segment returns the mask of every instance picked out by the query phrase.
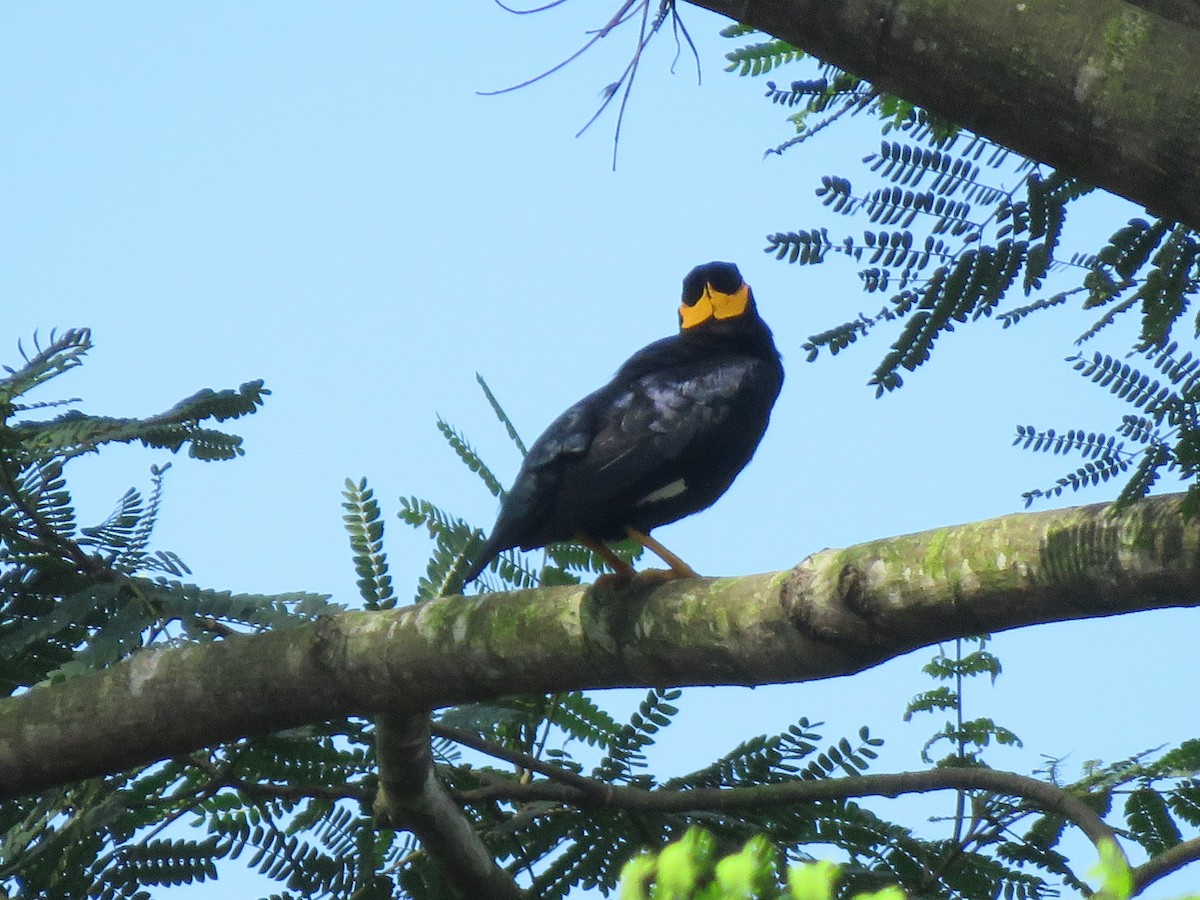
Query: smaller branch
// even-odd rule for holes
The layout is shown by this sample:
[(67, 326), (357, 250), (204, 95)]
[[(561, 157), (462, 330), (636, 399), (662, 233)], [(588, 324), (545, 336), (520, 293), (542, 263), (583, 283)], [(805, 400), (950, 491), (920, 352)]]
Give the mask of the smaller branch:
[[(521, 784), (514, 781), (456, 795), (461, 802), (481, 802), (486, 800), (549, 801), (582, 806), (598, 804), (629, 810), (688, 813), (704, 810), (722, 812), (810, 802), (872, 796), (896, 797), (904, 794), (948, 790), (980, 790), (1020, 797), (1037, 805), (1040, 809), (1060, 815), (1074, 823), (1095, 845), (1107, 839), (1119, 847), (1115, 830), (1078, 797), (1052, 784), (1014, 773), (978, 768), (950, 768), (735, 788), (700, 788), (683, 791), (648, 790), (591, 783), (591, 794), (569, 785), (544, 782)], [(1200, 840), (1181, 847), (1197, 844), (1190, 852), (1200, 855)], [(1175, 867), (1189, 860), (1183, 858)]]
[(379, 788), (375, 800), (375, 820), (383, 827), (404, 829), (412, 832), (439, 866), (447, 884), (462, 897), (495, 900), (521, 900), (524, 895), (510, 876), (497, 865), (490, 851), (476, 832), (473, 824), (453, 800), (436, 776), (430, 742), (430, 721), (427, 713), (406, 715), (381, 715), (375, 720), (376, 754), (379, 773)]
[(551, 780), (572, 788), (587, 796), (592, 797), (609, 793), (613, 788), (606, 783), (579, 775), (547, 763), (529, 754), (509, 749), (471, 732), (448, 725), (434, 723), (430, 726), (432, 734), (466, 746), (485, 754), (542, 775)]
[(225, 624), (214, 618), (206, 616), (193, 616), (192, 621), (202, 630), (211, 633), (223, 638), (228, 638), (241, 633), (235, 629)]
[(187, 763), (209, 775), (213, 792), (222, 787), (233, 788), (251, 798), (291, 800), (316, 799), (333, 801), (351, 800), (364, 804), (370, 802), (370, 796), (364, 787), (349, 784), (337, 788), (312, 784), (276, 785), (250, 781), (235, 777), (203, 756), (193, 755), (187, 757)]
[(1200, 838), (1195, 838), (1176, 845), (1153, 856), (1145, 863), (1133, 869), (1134, 896), (1138, 895), (1154, 882), (1182, 868), (1186, 865), (1200, 859)]

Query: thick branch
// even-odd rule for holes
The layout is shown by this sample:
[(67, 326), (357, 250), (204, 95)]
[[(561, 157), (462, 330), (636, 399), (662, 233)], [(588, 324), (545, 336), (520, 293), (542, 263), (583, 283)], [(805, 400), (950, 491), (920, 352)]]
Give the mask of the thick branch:
[(418, 838), (431, 857), (436, 860), (446, 881), (464, 898), (488, 897), (498, 900), (521, 900), (523, 893), (508, 874), (495, 863), (492, 855), (459, 806), (452, 800), (435, 773), (430, 745), (430, 723), (427, 713), (409, 715), (381, 715), (376, 720), (376, 755), (379, 772), (379, 789), (375, 802), (375, 820), (384, 827), (409, 830)]
[(122, 664), (0, 701), (0, 796), (11, 796), (152, 762), (224, 741), (349, 715), (403, 714), (510, 694), (628, 686), (799, 682), (853, 673), (918, 647), (957, 636), (999, 631), (1020, 625), (1200, 603), (1200, 523), (1182, 522), (1179, 495), (1151, 499), (1115, 517), (1102, 505), (1015, 516), (820, 552), (788, 571), (736, 578), (678, 580), (645, 592), (611, 592), (585, 586), (437, 599), (415, 607), (321, 617), (311, 625), (173, 649), (143, 651)]
[(1195, 29), (1196, 10), (1175, 0), (1065, 0), (1053, 3), (998, 0), (690, 0), (696, 4), (761, 29), (1013, 149), (1143, 205), (1156, 214), (1200, 228), (1200, 81), (1194, 77), (1195, 61), (1200, 58), (1200, 30)]

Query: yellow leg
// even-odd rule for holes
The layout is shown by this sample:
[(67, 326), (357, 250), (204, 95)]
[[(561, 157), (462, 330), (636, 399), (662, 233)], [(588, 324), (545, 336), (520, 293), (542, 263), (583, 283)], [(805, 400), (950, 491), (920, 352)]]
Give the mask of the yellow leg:
[(594, 540), (584, 534), (577, 534), (574, 539), (578, 543), (589, 549), (597, 555), (609, 566), (616, 581), (625, 582), (632, 580), (636, 573), (632, 566), (619, 557), (604, 543)]
[(626, 527), (626, 532), (629, 537), (646, 548), (652, 551), (668, 564), (675, 577), (684, 578), (696, 578), (701, 576), (678, 556), (647, 534), (642, 533), (631, 527)]

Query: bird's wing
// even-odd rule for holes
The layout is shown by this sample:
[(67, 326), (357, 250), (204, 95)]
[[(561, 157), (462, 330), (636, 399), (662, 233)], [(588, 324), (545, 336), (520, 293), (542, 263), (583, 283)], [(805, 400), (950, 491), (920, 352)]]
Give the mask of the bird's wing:
[(629, 493), (643, 490), (649, 495), (671, 484), (674, 461), (693, 449), (737, 413), (738, 404), (761, 378), (769, 364), (757, 358), (737, 356), (720, 363), (711, 359), (683, 364), (613, 383), (585, 398), (558, 417), (529, 449), (485, 550), (490, 554), (517, 544), (539, 546), (547, 540), (570, 538), (570, 529), (555, 517), (565, 508), (601, 509), (611, 502), (637, 502)]
[(710, 360), (701, 366), (651, 373), (641, 377), (616, 397), (601, 420), (576, 477), (595, 479), (595, 491), (600, 498), (620, 494), (637, 484), (652, 481), (657, 470), (671, 471), (669, 465), (727, 422), (737, 412), (737, 405), (746, 386), (755, 383), (767, 363), (751, 358), (737, 357), (715, 366)]
[(501, 511), (488, 542), (480, 556), (490, 558), (500, 551), (525, 542), (540, 526), (550, 511), (562, 480), (564, 468), (570, 461), (586, 454), (596, 432), (596, 419), (606, 409), (605, 388), (578, 402), (556, 418), (529, 448), (519, 472), (501, 507)]

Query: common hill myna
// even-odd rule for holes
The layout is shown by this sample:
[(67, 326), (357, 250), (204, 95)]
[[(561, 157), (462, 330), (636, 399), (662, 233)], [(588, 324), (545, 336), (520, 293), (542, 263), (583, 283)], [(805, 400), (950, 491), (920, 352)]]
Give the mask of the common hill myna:
[(608, 384), (576, 403), (556, 419), (529, 449), (511, 490), (505, 496), (492, 533), (463, 579), (470, 584), (502, 551), (518, 546), (525, 551), (560, 541), (577, 541), (598, 553), (622, 580), (633, 577), (633, 569), (602, 543), (631, 537), (663, 558), (671, 567), (667, 577), (695, 577), (696, 571), (648, 535), (650, 531), (713, 505), (751, 458), (763, 435), (783, 380), (783, 368), (769, 329), (758, 314), (751, 290), (733, 263), (713, 262), (694, 268), (683, 281), (679, 333), (648, 345), (625, 362)]

